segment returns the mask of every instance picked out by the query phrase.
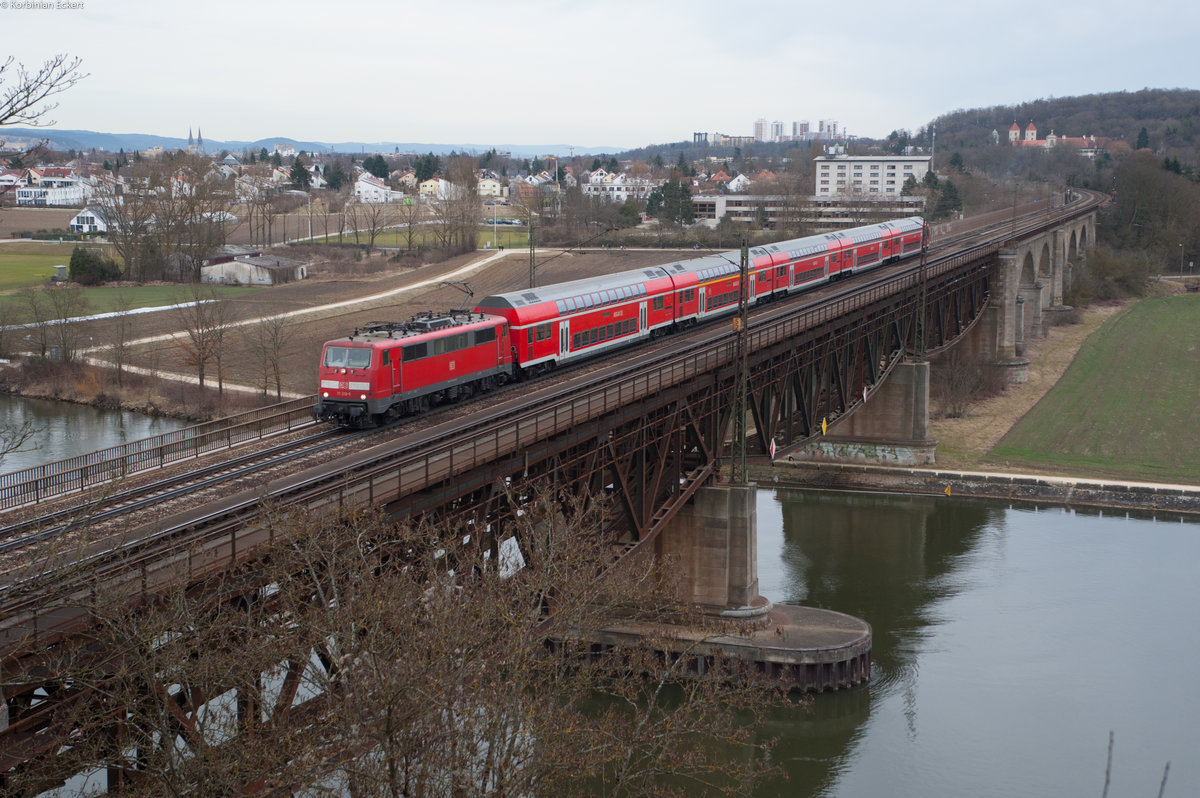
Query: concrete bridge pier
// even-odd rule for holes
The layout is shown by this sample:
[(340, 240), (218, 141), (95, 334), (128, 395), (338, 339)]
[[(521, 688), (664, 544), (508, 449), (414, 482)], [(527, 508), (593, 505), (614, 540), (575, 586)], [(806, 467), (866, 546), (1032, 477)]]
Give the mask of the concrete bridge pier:
[(1029, 359), (1025, 358), (1025, 299), (1021, 294), (1019, 272), (1017, 268), (1018, 252), (1009, 248), (998, 253), (999, 265), (995, 272), (992, 300), (984, 314), (980, 354), (986, 355), (990, 352), (993, 361), (1004, 373), (1005, 380), (1010, 383), (1022, 383), (1028, 380)]
[(1031, 339), (1041, 339), (1046, 337), (1043, 302), (1044, 296), (1044, 289), (1042, 284), (1038, 283), (1031, 286), (1022, 286), (1019, 297), (1022, 302), (1025, 317), (1024, 322), (1018, 329), (1022, 336), (1027, 335)]
[[(704, 672), (711, 657), (733, 657), (753, 662), (760, 671), (798, 691), (836, 690), (868, 682), (871, 674), (871, 627), (866, 621), (826, 609), (773, 604), (758, 594), (756, 504), (756, 485), (719, 484), (703, 487), (655, 539), (655, 556), (672, 560), (681, 569), (680, 597), (701, 606), (708, 614), (737, 621), (732, 629), (724, 625), (714, 629), (683, 627), (655, 628), (653, 638), (667, 656), (685, 657), (697, 672)], [(599, 645), (629, 645), (646, 638), (647, 629), (613, 625), (592, 634)]]
[(898, 364), (870, 398), (845, 418), (839, 419), (834, 429), (787, 456), (792, 461), (850, 462), (909, 466), (934, 463), (937, 440), (930, 438), (929, 411), (929, 384), (930, 364), (926, 361), (908, 361)]
[(656, 556), (675, 559), (682, 568), (680, 590), (682, 599), (702, 607), (711, 614), (751, 615), (765, 613), (771, 605), (758, 595), (756, 515), (756, 485), (710, 485), (699, 489), (692, 500), (663, 531), (655, 541)]

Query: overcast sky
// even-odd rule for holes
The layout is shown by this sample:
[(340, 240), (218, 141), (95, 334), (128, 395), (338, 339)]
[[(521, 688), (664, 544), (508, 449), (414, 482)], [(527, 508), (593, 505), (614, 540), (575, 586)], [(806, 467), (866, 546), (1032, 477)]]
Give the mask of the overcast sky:
[[(449, 144), (552, 144), (620, 149), (690, 139), (694, 130), (751, 136), (755, 119), (791, 121), (832, 119), (852, 135), (882, 137), (895, 128), (917, 129), (945, 111), (1120, 90), (1200, 87), (1200, 4), (1192, 0), (1009, 3), (937, 0), (843, 2), (663, 0), (426, 0), (322, 2), (261, 0), (178, 2), (135, 0), (0, 0), (1, 51), (34, 68), (55, 52), (80, 56), (90, 77), (62, 97), (52, 116), (59, 128), (186, 137), (189, 128), (202, 130), (206, 140), (410, 141)], [(24, 8), (28, 3), (76, 8)], [(1059, 131), (1070, 136), (1101, 131)]]

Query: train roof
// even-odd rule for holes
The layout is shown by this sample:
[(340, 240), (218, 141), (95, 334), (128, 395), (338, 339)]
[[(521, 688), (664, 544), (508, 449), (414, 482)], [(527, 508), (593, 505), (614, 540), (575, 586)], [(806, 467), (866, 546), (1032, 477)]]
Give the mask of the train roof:
[[(740, 253), (736, 250), (727, 250), (657, 266), (582, 279), (523, 290), (487, 296), (477, 304), (477, 308), (486, 309), (518, 310), (546, 302), (554, 302), (593, 293), (644, 285), (647, 280), (664, 278), (688, 272), (697, 272), (701, 280), (737, 273), (740, 269)], [(784, 252), (794, 259), (828, 252), (830, 247), (849, 241), (854, 243), (875, 238), (890, 231), (908, 232), (921, 229), (925, 223), (921, 217), (908, 217), (838, 232), (825, 233), (753, 247), (749, 251), (752, 259)], [(635, 296), (643, 292), (635, 291)]]
[(587, 278), (485, 297), (477, 304), (477, 308), (490, 309), (519, 309), (546, 302), (552, 302), (578, 295), (644, 285), (649, 280), (668, 278), (668, 274), (664, 267), (649, 267), (645, 268)]
[(455, 311), (445, 312), (427, 311), (412, 317), (408, 321), (394, 322), (371, 322), (356, 328), (348, 337), (326, 342), (335, 345), (373, 345), (389, 341), (410, 339), (452, 329), (464, 330), (494, 325), (503, 322), (503, 318), (480, 313)]

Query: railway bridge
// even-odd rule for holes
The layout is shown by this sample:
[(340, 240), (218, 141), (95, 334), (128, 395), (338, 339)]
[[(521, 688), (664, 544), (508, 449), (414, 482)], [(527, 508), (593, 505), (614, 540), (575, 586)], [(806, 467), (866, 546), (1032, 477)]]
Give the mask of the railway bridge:
[[(732, 443), (741, 440), (747, 457), (766, 458), (808, 451), (822, 457), (838, 454), (821, 444), (839, 434), (865, 445), (932, 450), (927, 431), (928, 356), (974, 331), (980, 346), (1019, 379), (1019, 343), (1040, 331), (1041, 316), (1059, 304), (1071, 271), (1093, 240), (1097, 198), (1082, 198), (1054, 214), (902, 266), (867, 274), (816, 297), (767, 307), (736, 335), (723, 321), (723, 331), (688, 338), (666, 352), (647, 352), (572, 382), (568, 389), (541, 388), (485, 408), (463, 422), (446, 423), (275, 481), (262, 490), (224, 498), (127, 533), (111, 548), (98, 545), (45, 564), (43, 582), (0, 586), (0, 649), (3, 655), (4, 712), (0, 716), (0, 774), (35, 756), (50, 755), (71, 732), (72, 708), (87, 692), (48, 677), (38, 682), (40, 657), (46, 650), (69, 644), (89, 627), (86, 596), (149, 597), (170, 583), (196, 585), (236, 567), (245, 573), (277, 543), (264, 507), (289, 508), (320, 514), (355, 508), (380, 508), (397, 518), (436, 518), (442, 529), (489, 529), (491, 540), (476, 534), (471, 545), (496, 546), (514, 524), (513, 488), (548, 480), (560, 491), (610, 496), (617, 509), (604, 531), (617, 554), (648, 551), (674, 556), (688, 570), (683, 584), (691, 599), (718, 612), (752, 609), (758, 601), (752, 502), (717, 487), (730, 469)], [(859, 681), (869, 666), (869, 650), (846, 661), (857, 673), (817, 673), (813, 678), (835, 683)], [(183, 718), (202, 709), (185, 701), (176, 710)]]

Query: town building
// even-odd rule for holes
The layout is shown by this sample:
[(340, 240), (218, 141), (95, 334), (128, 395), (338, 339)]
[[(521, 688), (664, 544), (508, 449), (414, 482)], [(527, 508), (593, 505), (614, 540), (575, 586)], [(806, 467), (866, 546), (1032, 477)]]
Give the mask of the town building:
[(816, 196), (821, 197), (856, 194), (879, 194), (899, 196), (906, 180), (911, 176), (919, 183), (931, 168), (931, 155), (879, 156), (859, 156), (837, 155), (833, 156), (821, 156), (814, 158)]
[[(1081, 155), (1093, 160), (1112, 139), (1099, 139), (1093, 135), (1078, 137), (1059, 136), (1052, 129), (1045, 139), (1038, 139), (1038, 131), (1032, 119), (1023, 131), (1015, 119), (1008, 132), (1008, 140), (1011, 147), (1051, 149), (1059, 145), (1074, 147)], [(999, 138), (998, 132), (994, 130), (992, 136), (993, 142), (998, 142)]]
[(692, 196), (694, 215), (697, 221), (708, 226), (714, 226), (725, 219), (735, 223), (775, 229), (782, 224), (797, 224), (810, 232), (834, 230), (860, 226), (896, 218), (902, 218), (923, 214), (926, 199), (920, 196), (862, 196), (841, 198), (801, 197), (785, 195), (743, 195), (721, 194)]
[(391, 201), (393, 192), (382, 180), (369, 173), (364, 171), (358, 177), (354, 185), (353, 193), (356, 200), (363, 203), (386, 203)]
[(581, 186), (584, 197), (598, 197), (606, 201), (620, 204), (632, 199), (644, 201), (664, 181), (630, 177), (624, 173), (612, 174), (600, 169), (589, 175), (588, 181)]

